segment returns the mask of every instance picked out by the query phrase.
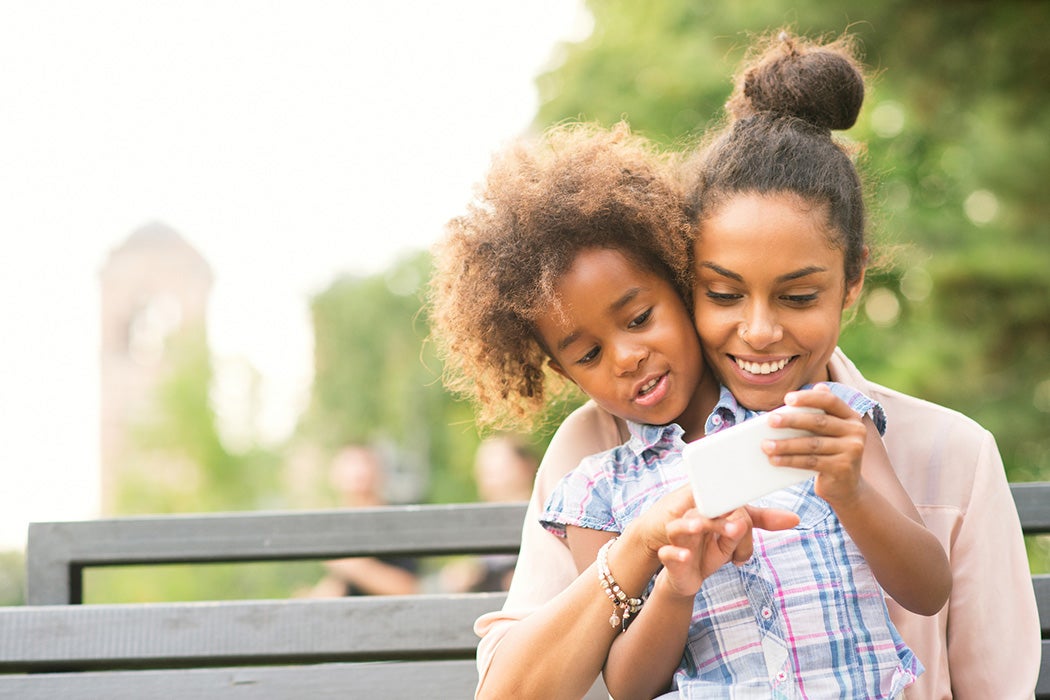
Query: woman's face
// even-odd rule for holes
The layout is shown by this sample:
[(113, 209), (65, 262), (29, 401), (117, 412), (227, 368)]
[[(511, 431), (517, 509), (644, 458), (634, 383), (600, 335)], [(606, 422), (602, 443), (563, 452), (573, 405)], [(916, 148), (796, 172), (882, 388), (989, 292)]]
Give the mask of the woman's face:
[(662, 425), (678, 421), (688, 433), (703, 423), (700, 385), (705, 373), (698, 340), (687, 308), (673, 285), (662, 277), (641, 268), (617, 250), (593, 249), (580, 252), (571, 268), (559, 279), (556, 289), (559, 306), (536, 320), (538, 330), (552, 356), (551, 367), (574, 382), (600, 406), (616, 416), (642, 423)]
[(828, 380), (827, 364), (838, 342), (842, 311), (854, 303), (862, 287), (863, 276), (851, 285), (845, 283), (843, 250), (835, 233), (827, 229), (826, 205), (815, 205), (792, 194), (746, 194), (734, 195), (703, 221), (695, 245), (696, 283), (694, 288), (695, 324), (710, 367), (742, 405), (754, 410), (770, 410), (783, 404), (785, 394), (806, 384)]

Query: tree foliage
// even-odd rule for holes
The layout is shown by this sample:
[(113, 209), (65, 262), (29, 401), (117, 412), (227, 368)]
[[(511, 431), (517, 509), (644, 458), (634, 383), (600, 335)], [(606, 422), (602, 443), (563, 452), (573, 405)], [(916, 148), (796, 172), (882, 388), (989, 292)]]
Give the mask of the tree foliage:
[(397, 263), (385, 273), (365, 277), (343, 276), (314, 298), (311, 305), (315, 339), (315, 376), (311, 401), (300, 427), (298, 439), (310, 441), (331, 452), (346, 443), (386, 443), (394, 445), (398, 471), (421, 479), (411, 491), (412, 500), (465, 500), (472, 492), (471, 462), (478, 439), (470, 406), (451, 397), (441, 385), (441, 364), (427, 344), (428, 326), (422, 308), (422, 290), (430, 271), (429, 254), (421, 253)]
[[(536, 80), (542, 98), (536, 127), (578, 118), (610, 124), (626, 117), (635, 129), (671, 147), (692, 148), (705, 131), (719, 124), (733, 74), (755, 36), (786, 26), (809, 36), (856, 35), (873, 74), (861, 119), (845, 137), (867, 145), (860, 164), (870, 185), (873, 243), (880, 265), (869, 271), (865, 294), (840, 343), (873, 380), (956, 409), (976, 419), (995, 434), (1012, 480), (1050, 478), (1050, 199), (1041, 192), (1050, 176), (1050, 4), (1021, 0), (987, 3), (913, 3), (902, 0), (807, 0), (663, 1), (588, 0), (595, 30), (585, 41), (560, 47), (558, 64)], [(440, 363), (424, 341), (429, 333), (420, 294), (430, 271), (429, 255), (421, 252), (374, 276), (341, 276), (312, 300), (316, 370), (311, 400), (292, 442), (330, 451), (350, 441), (393, 444), (401, 472), (419, 477), (409, 494), (413, 501), (463, 501), (475, 497), (470, 466), (479, 437), (471, 408), (442, 389)], [(124, 512), (175, 512), (279, 506), (288, 450), (232, 453), (222, 444), (208, 398), (212, 366), (201, 341), (180, 346), (177, 368), (157, 396), (158, 408), (140, 428), (141, 447), (174, 470), (167, 479), (145, 472), (123, 485)], [(283, 594), (317, 574), (237, 568), (179, 574), (158, 570), (152, 587), (140, 572), (123, 583), (87, 586), (110, 600), (181, 598)], [(1030, 543), (1036, 560), (1048, 560), (1046, 541)], [(197, 464), (192, 483), (181, 481), (179, 465)], [(552, 430), (571, 405), (552, 408), (549, 425)], [(549, 438), (549, 431), (532, 436), (540, 450)]]
[(589, 0), (595, 30), (585, 41), (561, 47), (562, 62), (539, 79), (542, 104), (536, 123), (540, 128), (565, 119), (586, 118), (608, 124), (625, 117), (635, 129), (669, 145), (687, 148), (704, 130), (718, 124), (731, 87), (730, 78), (754, 36), (787, 26), (805, 35), (835, 37), (847, 31), (859, 38), (873, 78), (860, 123), (846, 135), (868, 145), (861, 165), (869, 181), (874, 238), (887, 263), (869, 275), (865, 300), (840, 341), (849, 355), (874, 380), (964, 412), (994, 432), (1013, 480), (1044, 478), (1050, 473), (1050, 202), (1041, 191), (1050, 173), (1050, 41), (1050, 6), (1038, 2), (966, 3), (911, 3), (900, 0), (838, 2), (742, 0), (726, 3), (668, 0), (654, 5), (623, 0)]
[[(168, 370), (134, 426), (115, 505), (120, 514), (148, 514), (255, 510), (283, 505), (279, 491), (282, 461), (278, 452), (254, 446), (242, 453), (231, 452), (222, 441), (210, 399), (213, 370), (203, 328), (191, 327), (169, 338), (165, 351)], [(113, 567), (85, 569), (85, 602), (94, 603), (287, 597), (292, 590), (308, 586), (322, 574), (319, 563), (286, 563)]]

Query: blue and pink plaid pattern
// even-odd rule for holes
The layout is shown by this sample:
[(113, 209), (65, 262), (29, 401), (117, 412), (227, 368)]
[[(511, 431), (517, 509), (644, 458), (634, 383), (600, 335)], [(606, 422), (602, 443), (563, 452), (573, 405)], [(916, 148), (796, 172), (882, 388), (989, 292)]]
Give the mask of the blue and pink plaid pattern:
[[(890, 621), (880, 585), (830, 507), (814, 493), (812, 479), (759, 500), (756, 505), (789, 509), (800, 515), (800, 526), (785, 532), (754, 531), (755, 555), (741, 567), (726, 564), (706, 581), (697, 596), (688, 641), (669, 698), (895, 698), (924, 670)], [(563, 536), (565, 525), (620, 532), (649, 505), (688, 480), (681, 463), (682, 431), (677, 425), (653, 426), (629, 424), (632, 438), (622, 446), (587, 459), (563, 479), (549, 499), (541, 522), (551, 531)], [(740, 407), (725, 389), (708, 423), (709, 434), (757, 415)], [(885, 421), (880, 405), (847, 386), (831, 383), (832, 390), (860, 413), (870, 415), (882, 431)]]

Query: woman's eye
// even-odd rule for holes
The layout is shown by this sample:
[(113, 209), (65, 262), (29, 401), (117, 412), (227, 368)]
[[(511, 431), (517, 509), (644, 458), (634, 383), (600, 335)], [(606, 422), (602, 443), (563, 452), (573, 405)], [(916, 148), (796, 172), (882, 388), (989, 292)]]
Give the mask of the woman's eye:
[(791, 295), (786, 295), (781, 298), (789, 303), (797, 305), (804, 305), (812, 303), (816, 301), (818, 297), (818, 293), (809, 293), (811, 294)]
[(650, 318), (652, 313), (652, 309), (648, 309), (635, 318), (629, 323), (628, 328), (634, 328), (640, 326), (646, 323)]
[(742, 297), (742, 295), (733, 293), (723, 293), (708, 290), (706, 293), (707, 298), (715, 302), (730, 302), (738, 300)]

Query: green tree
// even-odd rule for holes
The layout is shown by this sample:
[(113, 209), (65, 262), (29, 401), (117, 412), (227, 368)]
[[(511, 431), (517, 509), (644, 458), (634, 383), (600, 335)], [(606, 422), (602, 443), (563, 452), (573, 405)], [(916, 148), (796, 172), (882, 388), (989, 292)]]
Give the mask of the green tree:
[(868, 144), (862, 165), (872, 185), (871, 200), (877, 250), (891, 253), (888, 263), (870, 275), (861, 310), (843, 334), (842, 345), (872, 379), (956, 409), (978, 420), (996, 435), (1012, 480), (1044, 478), (1050, 473), (1050, 244), (1050, 206), (1040, 190), (1050, 174), (1050, 70), (1050, 5), (1025, 1), (952, 4), (846, 0), (842, 2), (741, 0), (725, 3), (668, 0), (654, 5), (615, 0), (589, 0), (595, 30), (585, 41), (562, 47), (563, 62), (538, 79), (542, 100), (537, 127), (579, 117), (608, 124), (626, 117), (635, 129), (669, 145), (687, 147), (706, 129), (717, 124), (736, 69), (753, 37), (787, 25), (808, 36), (856, 35), (875, 74), (860, 122), (847, 136)]
[(314, 298), (311, 305), (315, 339), (315, 376), (310, 404), (296, 437), (332, 451), (342, 444), (360, 442), (387, 442), (395, 446), (397, 458), (414, 466), (425, 481), (418, 497), (439, 502), (469, 500), (473, 493), (470, 465), (478, 439), (470, 406), (451, 397), (440, 384), (441, 365), (425, 341), (428, 333), (427, 319), (421, 311), (423, 286), (430, 273), (430, 255), (421, 253), (392, 265), (385, 273), (362, 277), (348, 276), (337, 279)]
[[(132, 433), (132, 449), (126, 457), (132, 467), (123, 470), (116, 506), (121, 514), (147, 514), (249, 510), (281, 506), (281, 457), (279, 452), (254, 446), (241, 453), (231, 452), (223, 443), (211, 403), (212, 363), (203, 328), (188, 328), (169, 339), (165, 350), (170, 368)], [(307, 562), (278, 564), (192, 565), (115, 568), (92, 568), (85, 571), (85, 600), (90, 603), (177, 600), (209, 600), (229, 598), (283, 598), (296, 589), (307, 586), (321, 575), (320, 563)]]
[(25, 579), (25, 559), (23, 551), (2, 551), (0, 555), (0, 606), (21, 605), (24, 601)]
[(127, 476), (121, 484), (118, 506), (121, 513), (199, 512), (252, 509), (272, 504), (279, 486), (280, 455), (255, 445), (243, 453), (234, 453), (227, 449), (220, 436), (217, 418), (210, 399), (213, 374), (212, 361), (202, 328), (190, 328), (170, 339), (166, 352), (170, 358), (170, 370), (158, 387), (150, 408), (134, 427), (132, 438), (134, 449), (128, 457), (137, 468), (124, 470)]
[[(458, 502), (474, 500), (477, 496), (472, 471), (473, 459), (481, 434), (474, 421), (473, 406), (446, 391), (441, 381), (442, 364), (426, 340), (430, 330), (423, 304), (424, 287), (432, 269), (429, 253), (421, 252), (396, 263), (386, 272), (364, 277), (344, 276), (313, 298), (312, 311), (315, 339), (315, 373), (311, 402), (298, 431), (297, 440), (318, 444), (327, 450), (352, 442), (387, 442), (395, 446), (402, 459), (411, 460), (419, 469), (425, 484), (418, 498), (433, 502)], [(541, 452), (554, 429), (572, 405), (552, 407), (544, 428), (528, 438)]]

